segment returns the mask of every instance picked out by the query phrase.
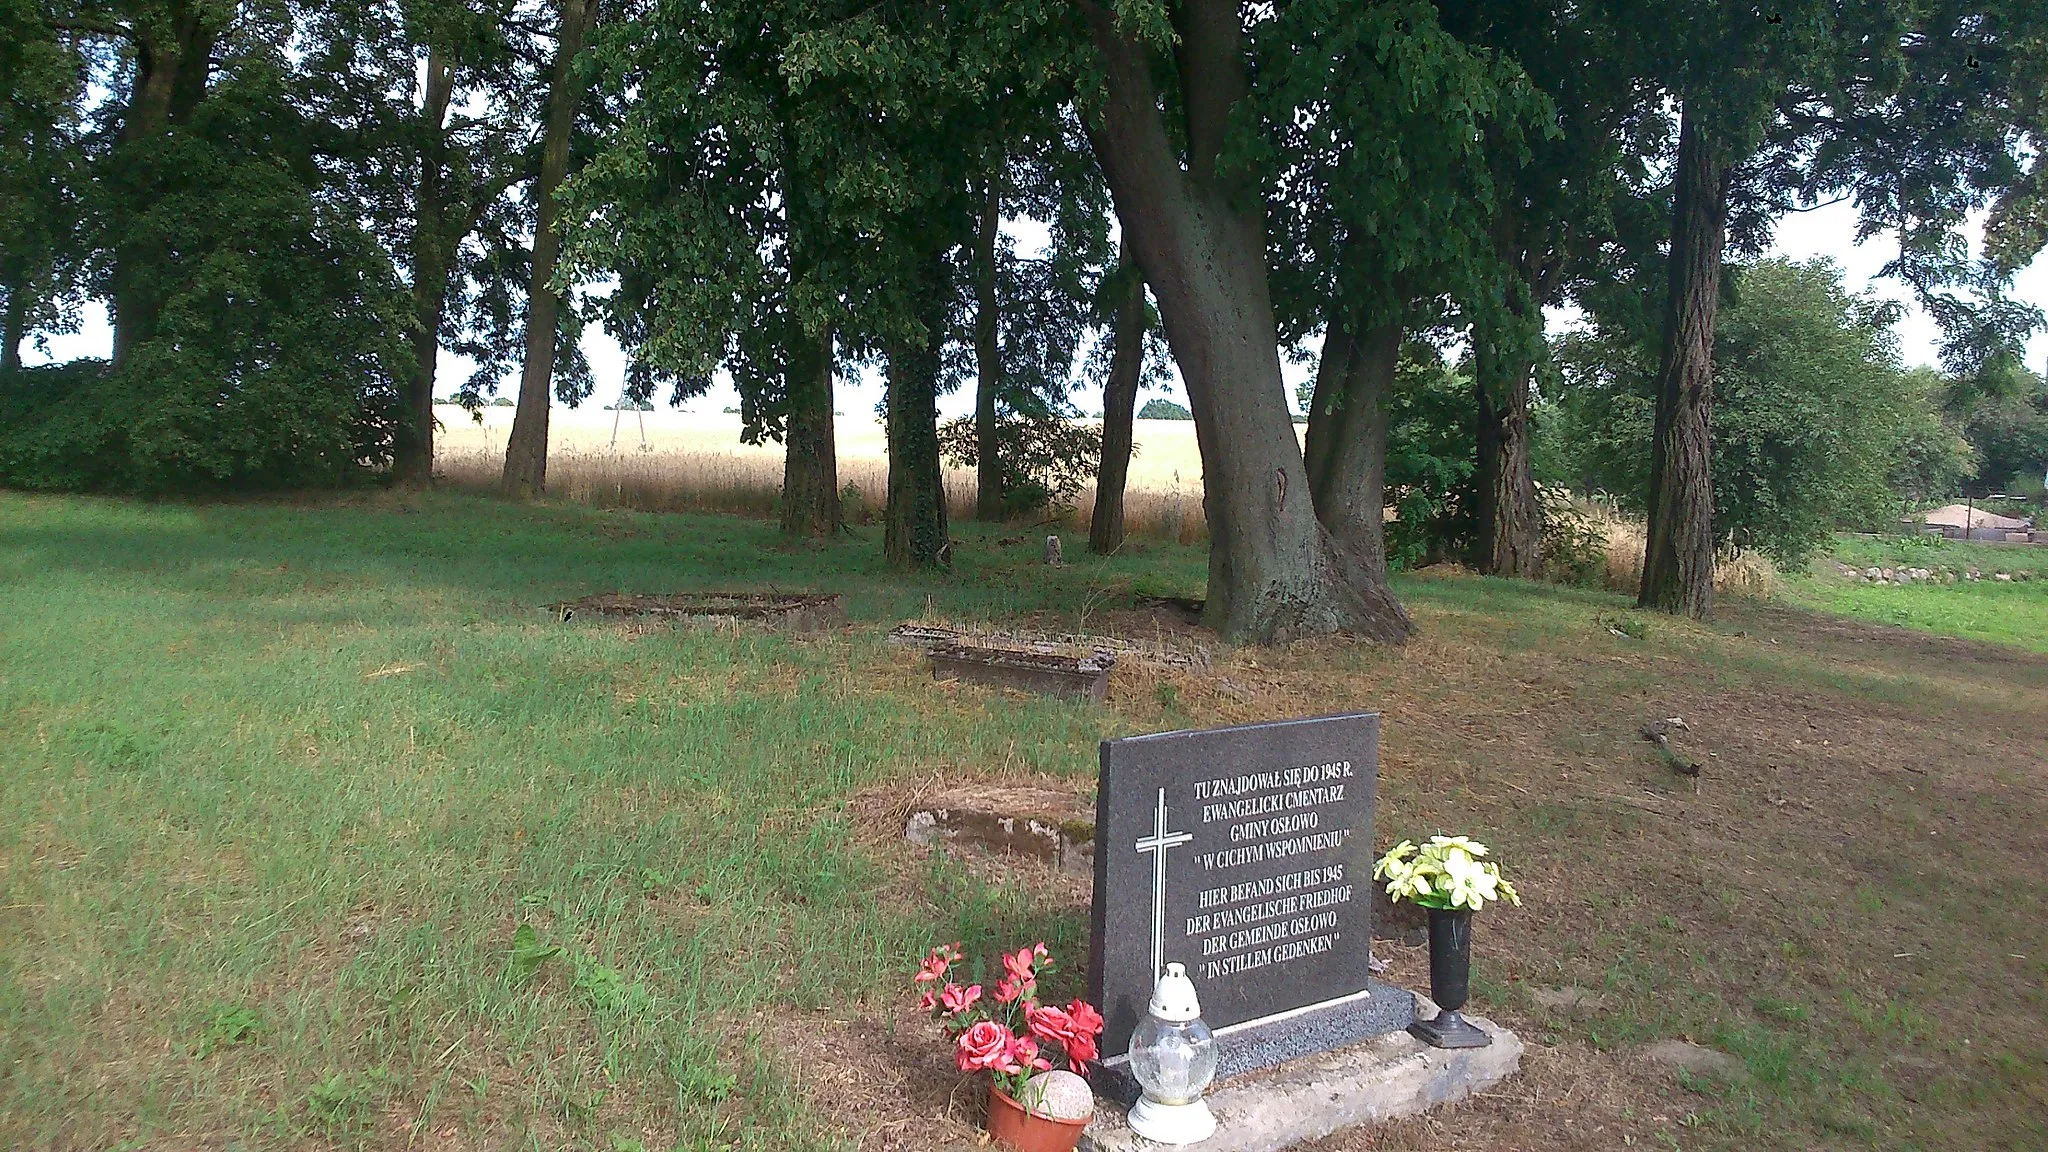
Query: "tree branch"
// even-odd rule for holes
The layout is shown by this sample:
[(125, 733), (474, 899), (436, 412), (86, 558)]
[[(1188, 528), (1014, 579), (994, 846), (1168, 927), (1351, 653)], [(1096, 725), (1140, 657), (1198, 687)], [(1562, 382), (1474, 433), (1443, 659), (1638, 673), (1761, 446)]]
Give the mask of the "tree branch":
[(137, 38), (134, 30), (117, 22), (85, 16), (69, 17), (44, 17), (45, 23), (53, 29), (59, 31), (115, 37), (133, 41)]
[(1226, 141), (1232, 109), (1248, 94), (1249, 86), (1242, 41), (1243, 34), (1238, 0), (1188, 0), (1179, 7), (1175, 24), (1182, 40), (1176, 54), (1188, 141), (1188, 168), (1196, 181), (1206, 184), (1217, 179), (1216, 163)]

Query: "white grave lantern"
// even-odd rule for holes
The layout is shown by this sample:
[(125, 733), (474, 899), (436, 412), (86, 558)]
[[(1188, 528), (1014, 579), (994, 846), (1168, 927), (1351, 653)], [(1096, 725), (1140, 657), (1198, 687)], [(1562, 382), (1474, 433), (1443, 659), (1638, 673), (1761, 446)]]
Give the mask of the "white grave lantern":
[(1127, 1119), (1133, 1131), (1146, 1139), (1167, 1144), (1193, 1144), (1215, 1133), (1216, 1119), (1202, 1096), (1217, 1071), (1217, 1044), (1211, 1031), (1201, 1019), (1198, 997), (1181, 964), (1169, 963), (1155, 984), (1147, 1018), (1139, 1023), (1132, 1035), (1129, 1053), (1130, 1071), (1142, 1088), (1142, 1095)]

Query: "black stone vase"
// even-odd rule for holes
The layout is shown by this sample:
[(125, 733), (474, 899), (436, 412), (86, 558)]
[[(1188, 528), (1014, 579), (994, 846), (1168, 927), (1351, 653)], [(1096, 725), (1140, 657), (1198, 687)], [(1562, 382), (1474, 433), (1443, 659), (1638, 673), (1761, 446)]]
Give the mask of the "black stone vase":
[(1490, 1035), (1459, 1015), (1469, 996), (1472, 910), (1468, 909), (1433, 909), (1429, 910), (1428, 936), (1429, 940), (1431, 997), (1439, 1005), (1440, 1013), (1433, 1020), (1418, 1020), (1409, 1030), (1413, 1035), (1434, 1047), (1452, 1049), (1485, 1047), (1491, 1042)]

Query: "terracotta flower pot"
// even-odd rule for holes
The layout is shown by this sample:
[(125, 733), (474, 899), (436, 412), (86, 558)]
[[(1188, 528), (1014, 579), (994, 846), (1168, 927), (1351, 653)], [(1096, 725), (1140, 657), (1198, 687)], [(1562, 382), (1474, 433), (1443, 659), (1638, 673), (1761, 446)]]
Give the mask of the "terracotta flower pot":
[(1034, 1115), (1001, 1090), (991, 1087), (987, 1125), (988, 1132), (999, 1143), (1022, 1152), (1072, 1152), (1089, 1120), (1063, 1120)]

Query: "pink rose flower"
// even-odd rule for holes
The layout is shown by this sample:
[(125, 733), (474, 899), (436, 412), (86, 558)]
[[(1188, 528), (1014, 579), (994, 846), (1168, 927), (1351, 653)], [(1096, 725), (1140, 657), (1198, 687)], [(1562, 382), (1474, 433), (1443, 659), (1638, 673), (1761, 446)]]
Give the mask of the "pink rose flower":
[(1091, 1034), (1076, 1034), (1064, 1039), (1063, 1044), (1070, 1066), (1076, 1071), (1085, 1071), (1087, 1065), (1096, 1059), (1099, 1054), (1097, 1038)]
[(1029, 1030), (1040, 1039), (1059, 1044), (1067, 1055), (1069, 1064), (1077, 1070), (1081, 1070), (1098, 1055), (1096, 1036), (1100, 1029), (1100, 1017), (1084, 1004), (1076, 1001), (1074, 1006), (1086, 1012), (1092, 1019), (1086, 1022), (1076, 1018), (1072, 1008), (1064, 1010), (1056, 1007), (1028, 1006), (1025, 1010)]
[(969, 1009), (982, 995), (982, 989), (980, 985), (961, 986), (956, 984), (949, 984), (939, 993), (939, 1001), (948, 1014), (956, 1015)]
[(1030, 984), (1020, 984), (1012, 978), (1006, 976), (1003, 980), (999, 981), (993, 993), (994, 1000), (1001, 1004), (1009, 1004), (1028, 996), (1036, 989)]
[(998, 1023), (984, 1020), (975, 1024), (962, 1033), (956, 1042), (956, 1066), (963, 1072), (985, 1071), (989, 1070), (1008, 1071), (1009, 1055), (1014, 1036), (1009, 1029)]
[(1043, 1071), (1052, 1068), (1051, 1062), (1040, 1055), (1038, 1043), (1029, 1037), (1013, 1037), (1006, 1053), (1006, 1066), (999, 1071), (1013, 1074), (1029, 1069)]
[(1025, 1016), (1029, 1032), (1040, 1039), (1063, 1044), (1074, 1032), (1074, 1022), (1067, 1012), (1059, 1008), (1030, 1005), (1025, 1008)]
[(1068, 1019), (1068, 1033), (1060, 1039), (1071, 1066), (1077, 1071), (1082, 1070), (1099, 1056), (1098, 1039), (1104, 1025), (1103, 1018), (1092, 1006), (1083, 1001), (1075, 1000), (1068, 1005), (1064, 1013)]
[(1066, 1009), (1066, 1013), (1072, 1021), (1077, 1034), (1083, 1034), (1092, 1036), (1099, 1035), (1104, 1026), (1104, 1019), (1096, 1009), (1085, 1001), (1076, 1000), (1069, 1003)]

